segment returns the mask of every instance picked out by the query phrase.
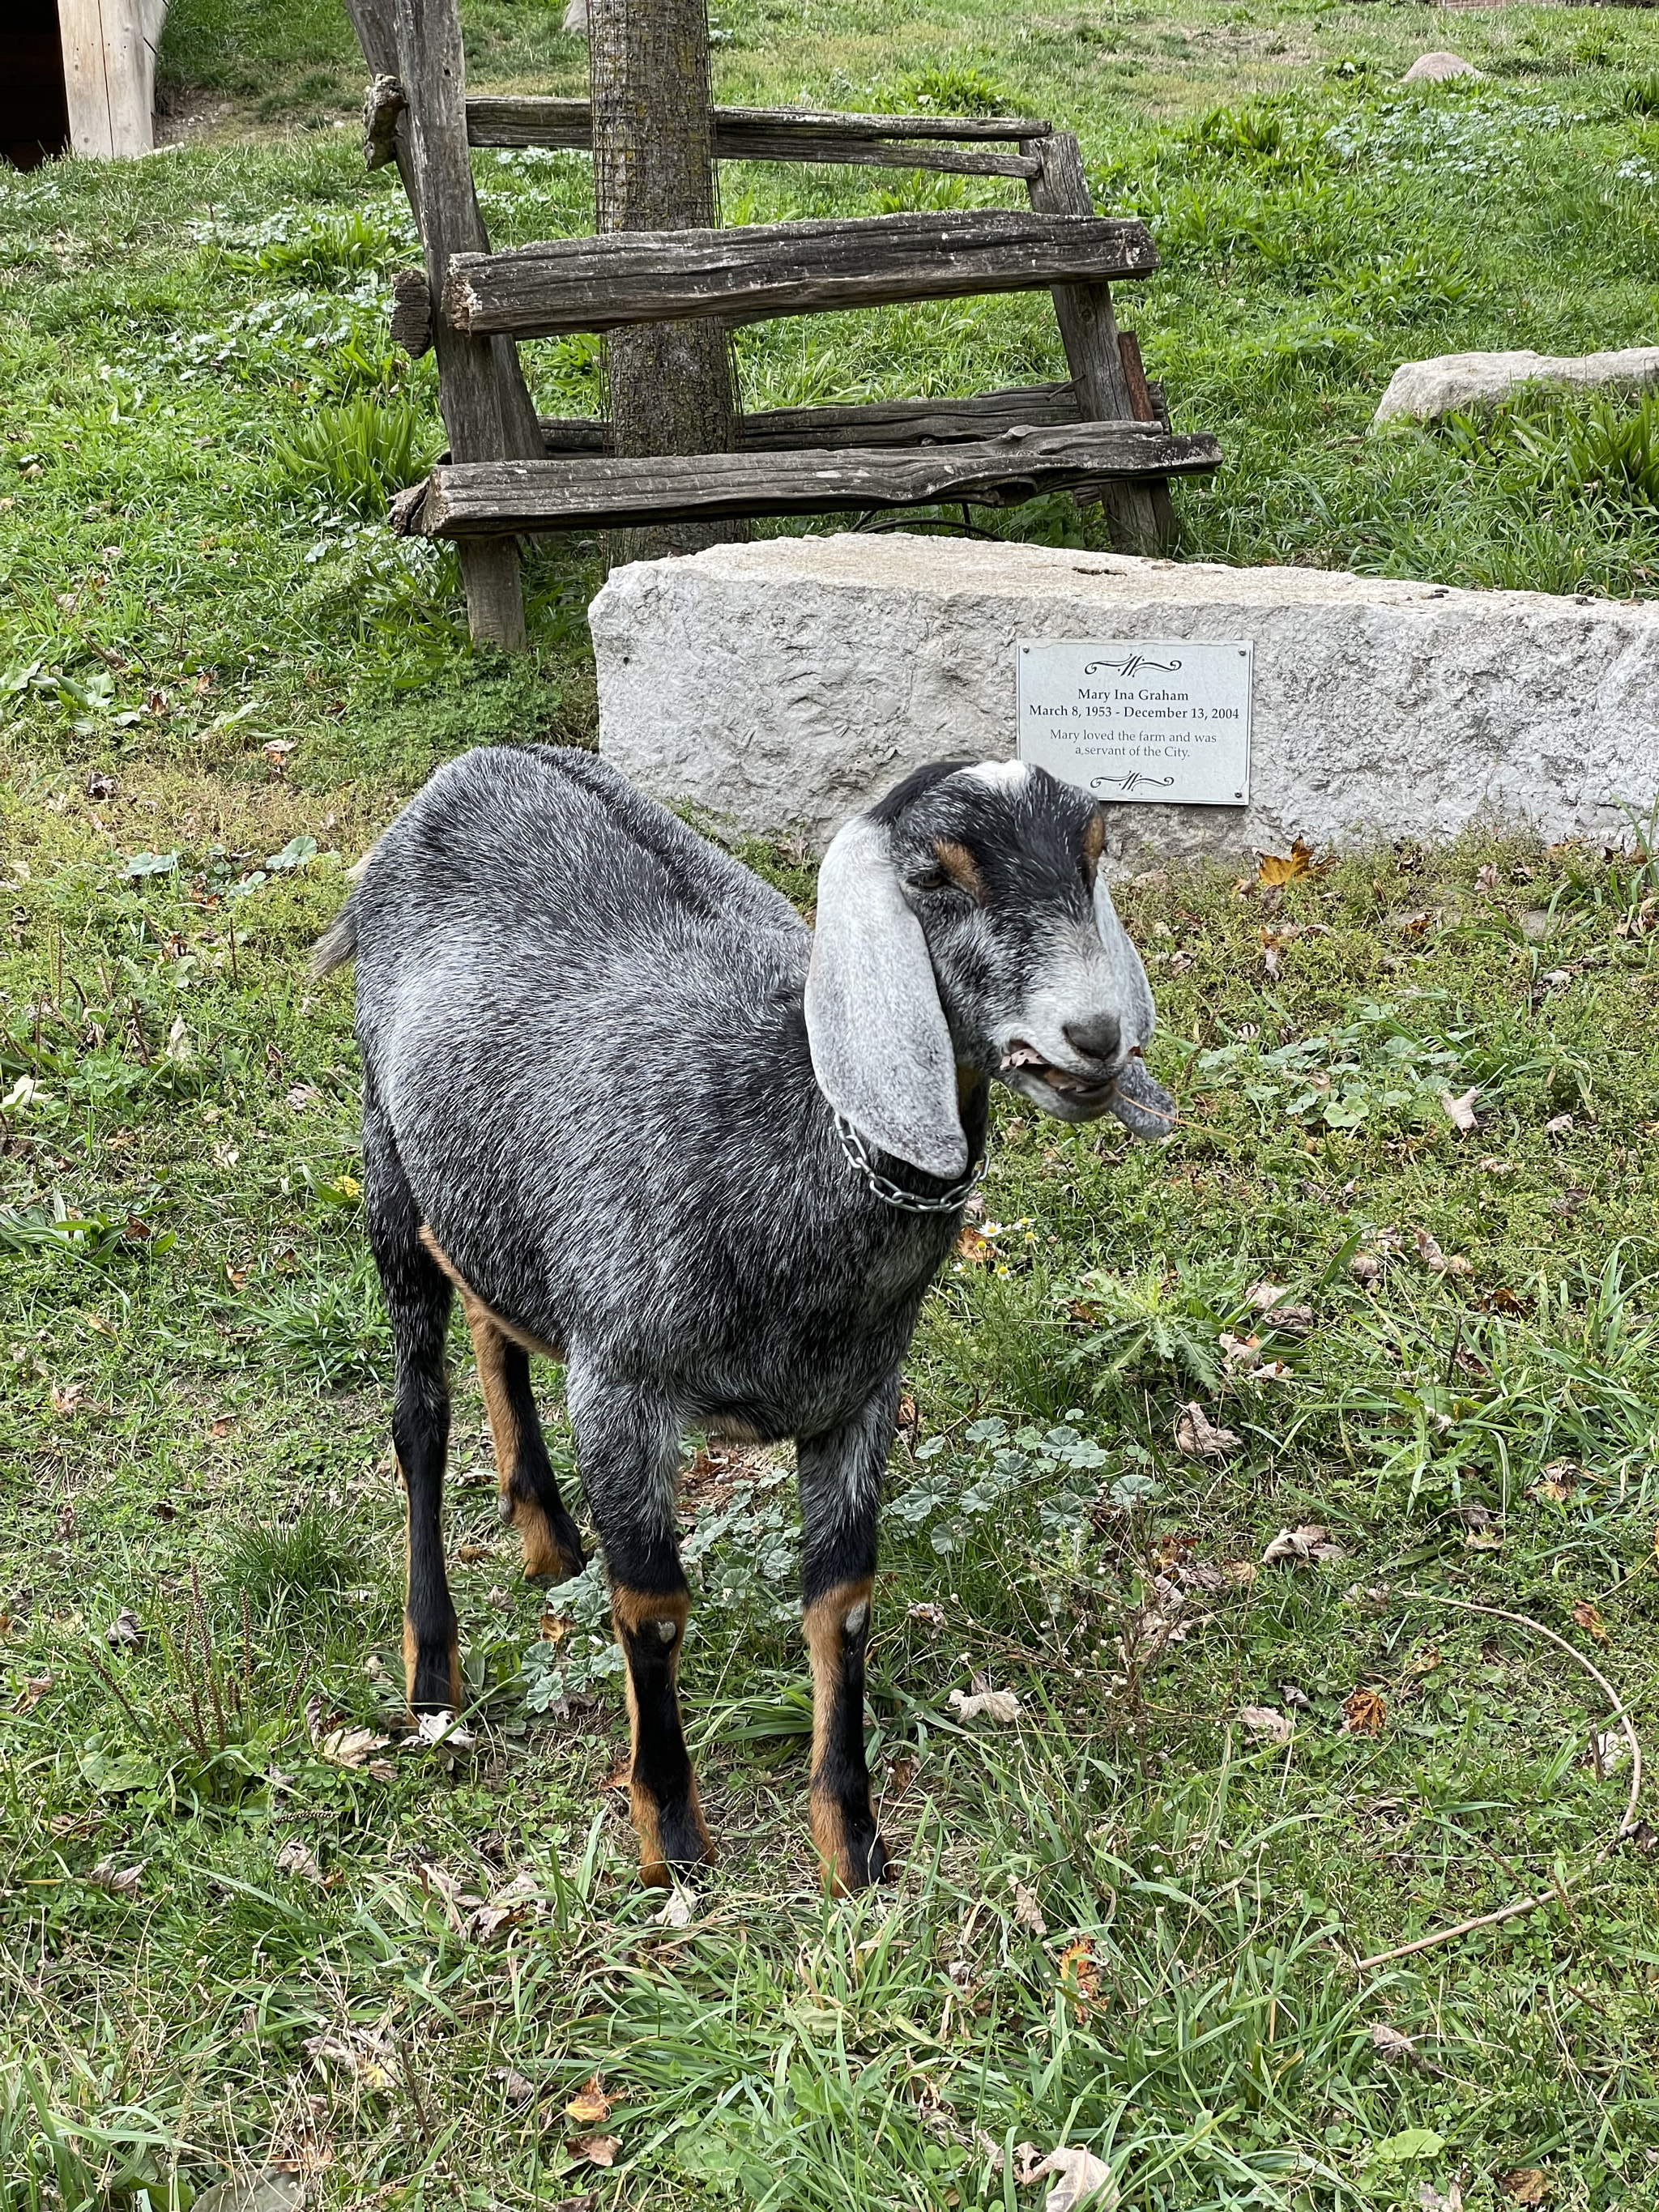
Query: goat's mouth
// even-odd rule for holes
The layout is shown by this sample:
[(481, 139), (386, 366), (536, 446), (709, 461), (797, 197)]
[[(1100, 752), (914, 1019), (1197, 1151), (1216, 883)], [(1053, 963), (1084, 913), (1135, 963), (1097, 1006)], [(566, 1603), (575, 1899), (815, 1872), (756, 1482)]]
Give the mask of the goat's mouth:
[(1078, 1121), (1096, 1118), (1109, 1110), (1116, 1085), (1118, 1071), (1097, 1076), (1066, 1070), (1046, 1060), (1034, 1047), (1017, 1037), (1004, 1054), (998, 1072), (1002, 1080), (1048, 1113), (1065, 1121)]
[(1136, 1047), (1110, 1074), (1099, 1078), (1080, 1075), (1052, 1064), (1023, 1040), (1015, 1039), (1003, 1057), (999, 1068), (1000, 1079), (1049, 1115), (1069, 1122), (1090, 1121), (1109, 1111), (1137, 1138), (1150, 1139), (1167, 1135), (1176, 1120), (1175, 1099), (1152, 1076)]

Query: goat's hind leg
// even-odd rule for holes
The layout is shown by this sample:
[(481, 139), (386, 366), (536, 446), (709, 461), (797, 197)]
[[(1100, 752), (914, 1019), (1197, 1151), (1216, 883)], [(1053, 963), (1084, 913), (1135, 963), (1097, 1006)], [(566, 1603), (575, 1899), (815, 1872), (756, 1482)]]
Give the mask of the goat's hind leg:
[(371, 1089), (365, 1089), (363, 1176), (370, 1242), (383, 1287), (394, 1344), (396, 1374), (392, 1436), (406, 1504), (406, 1594), (404, 1639), (407, 1695), (414, 1711), (459, 1710), (461, 1689), (457, 1619), (447, 1581), (441, 1530), (442, 1492), (448, 1442), (449, 1401), (444, 1352), (453, 1288), (422, 1241), (420, 1218), (386, 1121)]
[(644, 1882), (660, 1887), (715, 1855), (702, 1815), (695, 1774), (684, 1741), (678, 1691), (678, 1676), (690, 1597), (679, 1559), (673, 1516), (679, 1429), (671, 1408), (626, 1383), (611, 1383), (573, 1364), (569, 1370), (568, 1399), (582, 1480), (604, 1548), (616, 1635), (624, 1657), (631, 1745), (630, 1799)]
[(817, 1437), (797, 1439), (803, 1522), (803, 1630), (811, 1661), (815, 1699), (809, 1818), (826, 1886), (832, 1894), (843, 1894), (882, 1880), (889, 1863), (872, 1807), (864, 1734), (866, 1659), (870, 1632), (881, 1480), (894, 1429), (899, 1382), (895, 1376), (851, 1422)]
[(586, 1562), (575, 1522), (564, 1508), (547, 1451), (531, 1386), (528, 1354), (522, 1346), (507, 1338), (477, 1299), (466, 1299), (466, 1311), (493, 1440), (498, 1480), (500, 1519), (520, 1530), (526, 1576), (562, 1581), (580, 1574)]

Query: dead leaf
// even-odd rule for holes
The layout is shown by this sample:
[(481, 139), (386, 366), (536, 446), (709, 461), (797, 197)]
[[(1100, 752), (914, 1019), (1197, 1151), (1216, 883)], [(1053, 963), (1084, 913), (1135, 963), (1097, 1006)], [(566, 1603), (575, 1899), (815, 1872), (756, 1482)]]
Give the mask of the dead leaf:
[(906, 1616), (908, 1620), (926, 1626), (937, 1635), (947, 1626), (947, 1617), (944, 1607), (933, 1601), (913, 1603), (908, 1606)]
[(64, 1386), (52, 1385), (50, 1393), (52, 1411), (54, 1416), (66, 1417), (75, 1411), (82, 1397), (83, 1386), (76, 1381)]
[(301, 2047), (306, 2055), (320, 2063), (341, 2068), (368, 2090), (382, 2091), (392, 2087), (392, 2048), (387, 2038), (379, 2030), (350, 2026), (339, 2033), (325, 2032), (304, 2040)]
[(1016, 1925), (1025, 1929), (1040, 1938), (1047, 1935), (1047, 1923), (1034, 1891), (1021, 1882), (1012, 1872), (1008, 1877), (1008, 1885), (1014, 1901), (1014, 1921)]
[(1419, 2184), (1419, 2204), (1422, 2212), (1462, 2212), (1462, 2199), (1460, 2184), (1454, 2179), (1444, 2195), (1426, 2180)]
[[(442, 1748), (456, 1752), (474, 1748), (475, 1736), (453, 1712), (441, 1711), (422, 1713), (419, 1717), (414, 1741), (424, 1748)], [(375, 1748), (387, 1741), (386, 1738), (376, 1739)]]
[(141, 1888), (146, 1861), (140, 1861), (127, 1868), (117, 1869), (112, 1857), (106, 1856), (96, 1863), (84, 1878), (88, 1884), (115, 1896), (131, 1897)]
[(596, 1786), (599, 1792), (629, 1790), (631, 1781), (631, 1755), (622, 1756)]
[(960, 1231), (955, 1248), (957, 1259), (969, 1265), (981, 1266), (994, 1259), (996, 1249), (989, 1238), (970, 1225), (964, 1225)]
[(105, 1639), (112, 1649), (136, 1646), (142, 1642), (143, 1631), (137, 1616), (130, 1608), (123, 1607), (105, 1632)]
[(1265, 887), (1276, 887), (1316, 872), (1313, 858), (1313, 849), (1298, 836), (1293, 842), (1291, 852), (1285, 855), (1263, 854), (1260, 860), (1257, 881)]
[(391, 1738), (364, 1727), (340, 1727), (325, 1733), (317, 1745), (319, 1754), (325, 1761), (349, 1769), (362, 1767), (372, 1753), (387, 1747)]
[(178, 1065), (187, 1064), (195, 1055), (184, 1017), (179, 1014), (171, 1024), (164, 1048), (164, 1057)]
[(1493, 1177), (1503, 1177), (1518, 1172), (1518, 1164), (1490, 1155), (1483, 1158), (1478, 1164), (1480, 1171)]
[(1416, 2054), (1415, 2045), (1411, 2038), (1387, 2023), (1374, 2022), (1369, 2031), (1373, 2045), (1381, 2056), (1390, 2060), (1414, 2061)]
[(1561, 1136), (1571, 1133), (1575, 1127), (1574, 1116), (1565, 1113), (1547, 1120), (1544, 1127), (1544, 1133), (1551, 1137)]
[(610, 2168), (614, 2163), (621, 2146), (619, 2138), (603, 2135), (595, 2135), (566, 2142), (566, 2149), (571, 2155), (604, 2168)]
[(1062, 1953), (1059, 1963), (1059, 1975), (1061, 1986), (1072, 1998), (1075, 2016), (1082, 2021), (1089, 2007), (1100, 2002), (1100, 1972), (1091, 1940), (1080, 1938), (1069, 1944)]
[(1298, 1337), (1305, 1336), (1311, 1332), (1316, 1318), (1313, 1309), (1306, 1304), (1286, 1304), (1275, 1306), (1263, 1315), (1263, 1326), (1277, 1334)]
[(601, 2075), (596, 2071), (563, 2107), (565, 2116), (580, 2127), (595, 2127), (607, 2119), (613, 2100), (604, 2089)]
[(1596, 1606), (1583, 1600), (1572, 1606), (1571, 1613), (1573, 1622), (1596, 1641), (1606, 1644), (1610, 1639)]
[(1473, 1087), (1455, 1097), (1447, 1091), (1439, 1093), (1439, 1103), (1444, 1113), (1461, 1133), (1469, 1133), (1477, 1127), (1477, 1118), (1474, 1109), (1479, 1087)]
[(1218, 1344), (1228, 1363), (1249, 1370), (1256, 1364), (1261, 1354), (1261, 1339), (1254, 1334), (1246, 1339), (1241, 1339), (1227, 1332), (1222, 1332), (1218, 1338)]
[(457, 1547), (457, 1557), (460, 1563), (469, 1565), (489, 1559), (493, 1553), (493, 1547), (488, 1543), (464, 1542)]
[(1444, 1254), (1434, 1237), (1425, 1230), (1413, 1231), (1413, 1243), (1419, 1257), (1431, 1273), (1459, 1274), (1471, 1273), (1473, 1263), (1463, 1256), (1449, 1256)]
[(960, 1721), (966, 1723), (982, 1715), (1000, 1725), (1013, 1725), (1018, 1721), (1023, 1708), (1017, 1694), (1007, 1689), (996, 1690), (988, 1688), (971, 1694), (953, 1689), (947, 1700), (949, 1707)]
[(295, 1837), (285, 1843), (276, 1856), (275, 1865), (276, 1872), (318, 1882), (322, 1881), (320, 1866), (312, 1848), (300, 1838)]
[(1309, 1560), (1317, 1564), (1334, 1564), (1346, 1558), (1344, 1550), (1332, 1540), (1327, 1528), (1321, 1524), (1304, 1524), (1293, 1529), (1282, 1528), (1267, 1547), (1262, 1556), (1263, 1564), (1299, 1564)]
[(690, 1926), (694, 1917), (697, 1901), (695, 1893), (682, 1882), (675, 1881), (667, 1899), (659, 1911), (651, 1916), (652, 1924), (682, 1931)]
[(1353, 1255), (1349, 1263), (1350, 1273), (1361, 1283), (1373, 1283), (1379, 1278), (1382, 1271), (1383, 1261), (1376, 1252), (1361, 1251)]
[(1092, 2212), (1111, 2212), (1118, 2199), (1117, 2185), (1109, 2166), (1086, 2148), (1069, 2147), (1054, 2149), (1032, 2171), (1033, 2180), (1047, 2173), (1059, 2177), (1044, 2199), (1044, 2212), (1076, 2212), (1086, 2204)]
[(1175, 1429), (1176, 1448), (1184, 1455), (1197, 1458), (1225, 1458), (1239, 1448), (1242, 1441), (1237, 1433), (1212, 1422), (1196, 1401), (1183, 1405), (1180, 1409)]
[(1495, 863), (1488, 862), (1480, 867), (1475, 878), (1476, 887), (1482, 890), (1492, 890), (1497, 888), (1499, 881), (1499, 872)]
[(1355, 1689), (1343, 1703), (1344, 1733), (1379, 1735), (1382, 1730), (1387, 1711), (1386, 1700), (1374, 1690), (1362, 1686)]
[(1255, 1311), (1267, 1311), (1278, 1305), (1288, 1294), (1285, 1287), (1273, 1284), (1270, 1280), (1263, 1279), (1253, 1285), (1246, 1294), (1246, 1302)]
[(34, 1677), (26, 1677), (13, 1705), (14, 1714), (25, 1714), (30, 1711), (53, 1685), (54, 1677), (49, 1673)]
[(510, 2105), (520, 2106), (529, 2102), (536, 2096), (536, 2087), (532, 2081), (509, 2066), (494, 2069), (494, 2077), (501, 2081), (504, 2097)]
[(1545, 2172), (1537, 2168), (1516, 2168), (1503, 2176), (1502, 2187), (1514, 2203), (1528, 2206), (1540, 2204), (1548, 2192), (1548, 2179)]
[(1249, 1705), (1239, 1708), (1238, 1719), (1258, 1739), (1282, 1746), (1291, 1741), (1293, 1732), (1293, 1723), (1286, 1714), (1274, 1708)]

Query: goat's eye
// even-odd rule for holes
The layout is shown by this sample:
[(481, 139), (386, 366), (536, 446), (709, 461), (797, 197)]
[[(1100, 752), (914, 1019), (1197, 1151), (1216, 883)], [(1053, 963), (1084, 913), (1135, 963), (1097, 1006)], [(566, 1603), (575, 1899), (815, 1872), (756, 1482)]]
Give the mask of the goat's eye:
[(951, 879), (942, 868), (933, 868), (924, 872), (916, 878), (916, 889), (926, 891), (937, 891), (948, 888)]

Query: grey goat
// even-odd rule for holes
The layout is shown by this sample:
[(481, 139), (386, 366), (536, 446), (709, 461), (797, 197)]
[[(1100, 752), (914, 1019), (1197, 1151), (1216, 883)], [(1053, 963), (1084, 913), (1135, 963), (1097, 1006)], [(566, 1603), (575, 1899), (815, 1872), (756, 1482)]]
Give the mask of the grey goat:
[(1035, 768), (948, 762), (915, 772), (836, 836), (822, 866), (815, 935), (780, 895), (586, 753), (533, 748), (476, 750), (443, 767), (384, 836), (316, 957), (319, 974), (356, 957), (368, 1223), (397, 1350), (392, 1436), (408, 1507), (405, 1668), (414, 1709), (452, 1709), (460, 1701), (457, 1624), (445, 1574), (440, 1518), (449, 1417), (444, 1347), (453, 1285), (464, 1299), (493, 1434), (503, 1518), (519, 1526), (529, 1575), (572, 1576), (584, 1552), (550, 1468), (529, 1384), (530, 1352), (562, 1359), (580, 1475), (605, 1556), (631, 1718), (631, 1797), (644, 1879), (660, 1883), (713, 1852), (682, 1730), (677, 1682), (689, 1597), (675, 1536), (679, 1441), (689, 1425), (750, 1440), (795, 1439), (802, 1514), (804, 1625), (815, 1690), (811, 1825), (829, 1885), (846, 1890), (880, 1878), (887, 1860), (872, 1813), (862, 1721), (878, 1503), (906, 1354), (924, 1294), (952, 1244), (985, 1148), (990, 1077), (1067, 1121), (1115, 1111), (1137, 1134), (1163, 1133), (1173, 1108), (1138, 1057), (1155, 1019), (1147, 980), (1098, 871), (1104, 819), (1090, 799)]

